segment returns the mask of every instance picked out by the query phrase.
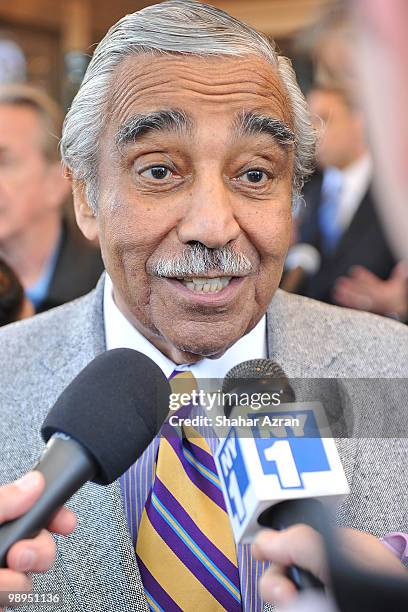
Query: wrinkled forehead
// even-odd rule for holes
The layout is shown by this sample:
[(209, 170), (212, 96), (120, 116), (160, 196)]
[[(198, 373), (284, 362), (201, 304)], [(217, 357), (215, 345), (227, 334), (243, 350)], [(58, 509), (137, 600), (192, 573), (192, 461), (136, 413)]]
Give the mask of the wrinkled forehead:
[(226, 121), (234, 119), (240, 112), (247, 113), (253, 111), (280, 121), (289, 128), (293, 130), (293, 116), (289, 98), (275, 67), (264, 59), (255, 55), (239, 56), (218, 56), (202, 57), (194, 55), (170, 54), (155, 55), (151, 54), (142, 54), (128, 57), (118, 67), (111, 85), (109, 96), (109, 116), (111, 120), (111, 128), (118, 129), (133, 116), (168, 107), (180, 109), (195, 121), (211, 121), (211, 117), (223, 115)]

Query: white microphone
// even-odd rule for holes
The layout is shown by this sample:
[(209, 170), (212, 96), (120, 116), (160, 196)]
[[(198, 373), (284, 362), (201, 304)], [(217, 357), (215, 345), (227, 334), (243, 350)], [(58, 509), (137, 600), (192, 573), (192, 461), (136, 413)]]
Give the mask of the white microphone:
[(312, 276), (318, 272), (321, 264), (321, 257), (319, 251), (312, 245), (305, 243), (298, 243), (291, 247), (286, 258), (284, 267), (285, 273), (282, 280), (281, 287), (283, 290), (294, 293), (299, 288), (305, 277)]
[[(270, 513), (272, 508), (284, 502), (315, 498), (335, 508), (349, 492), (349, 488), (324, 407), (320, 401), (296, 401), (293, 391), (285, 374), (277, 363), (266, 360), (253, 360), (238, 365), (227, 374), (223, 387), (224, 398), (230, 399), (230, 405), (225, 409), (232, 425), (225, 438), (221, 440), (214, 458), (219, 476), (236, 543), (250, 543), (258, 531), (267, 524), (263, 519)], [(273, 396), (280, 395), (281, 402), (278, 406), (275, 401), (259, 410), (248, 407), (247, 398), (254, 393)], [(239, 405), (240, 398), (245, 395), (246, 406)]]

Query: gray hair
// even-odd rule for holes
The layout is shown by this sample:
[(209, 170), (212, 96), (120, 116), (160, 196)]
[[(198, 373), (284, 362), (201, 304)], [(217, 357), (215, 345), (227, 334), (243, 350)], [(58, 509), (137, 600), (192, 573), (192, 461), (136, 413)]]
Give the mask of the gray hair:
[(293, 200), (298, 199), (305, 177), (312, 172), (314, 153), (315, 136), (306, 102), (297, 82), (290, 60), (277, 54), (273, 43), (254, 29), (217, 8), (191, 0), (171, 0), (145, 8), (124, 17), (111, 28), (96, 48), (80, 88), (65, 119), (61, 144), (62, 159), (74, 179), (83, 182), (87, 199), (95, 214), (98, 200), (97, 177), (100, 139), (106, 124), (110, 87), (117, 67), (126, 57), (146, 53), (175, 53), (205, 56), (230, 56), (257, 55), (265, 59), (276, 68), (290, 101), (295, 136), (294, 151)]

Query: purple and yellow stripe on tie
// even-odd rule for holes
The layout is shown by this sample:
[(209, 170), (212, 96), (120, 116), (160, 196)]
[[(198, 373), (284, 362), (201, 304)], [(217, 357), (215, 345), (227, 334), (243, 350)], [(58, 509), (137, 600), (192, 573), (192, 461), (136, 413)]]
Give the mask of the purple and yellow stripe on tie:
[[(171, 461), (171, 463), (178, 472), (180, 478), (184, 479), (188, 478), (191, 483), (206, 494), (206, 496), (216, 504), (223, 510), (225, 509), (225, 504), (222, 491), (208, 476), (211, 472), (200, 461), (203, 471), (199, 470), (185, 455), (183, 450), (184, 444), (188, 444), (186, 440), (182, 445), (179, 439), (173, 437), (168, 440), (164, 439), (161, 444), (166, 447), (166, 451), (167, 461)], [(171, 447), (174, 453), (167, 453), (167, 444)], [(187, 447), (187, 452), (191, 454), (191, 445)], [(206, 469), (206, 474), (202, 473)]]
[[(201, 434), (191, 428), (180, 427), (174, 428), (167, 422), (163, 427), (157, 457), (156, 474), (140, 522), (136, 548), (140, 571), (150, 609), (156, 611), (196, 610), (237, 612), (242, 610), (241, 592), (236, 550), (218, 476), (210, 448)], [(195, 387), (195, 381), (190, 372), (179, 376), (185, 380), (172, 380), (172, 392), (182, 391), (176, 388), (177, 382), (189, 385), (192, 391)], [(178, 411), (179, 416), (188, 414), (190, 407), (185, 406)]]
[[(237, 593), (237, 587), (233, 584), (236, 577), (237, 566), (228, 559), (224, 554), (199, 528), (185, 509), (181, 506), (173, 495), (163, 484), (158, 478), (157, 484), (152, 502), (159, 514), (171, 525), (174, 530), (183, 540), (186, 545), (192, 547), (196, 553), (195, 547), (201, 551), (200, 558), (204, 557), (217, 568), (217, 574), (224, 585), (231, 584), (231, 592)], [(208, 567), (207, 560), (201, 561)], [(179, 530), (177, 523), (181, 526)]]
[[(159, 583), (155, 579), (148, 570), (139, 557), (137, 559), (140, 572), (143, 576), (143, 583), (150, 609), (155, 611), (159, 610), (177, 612), (182, 612), (181, 609), (168, 595)], [(152, 593), (156, 594), (153, 597)], [(160, 604), (158, 600), (162, 603)]]
[(187, 460), (192, 465), (205, 477), (214, 485), (222, 491), (219, 477), (212, 467), (214, 463), (212, 456), (207, 452), (195, 444), (192, 446), (191, 440), (185, 440), (182, 448), (184, 456)]
[[(153, 442), (130, 470), (121, 477), (122, 491), (124, 506), (133, 541), (136, 546), (136, 538), (141, 522), (144, 507), (154, 481), (155, 465), (160, 439), (156, 437)], [(263, 612), (263, 602), (258, 590), (258, 578), (262, 575), (267, 564), (254, 560), (250, 553), (250, 545), (240, 545), (235, 554), (235, 548), (231, 547), (231, 560), (239, 566), (242, 606), (245, 612)], [(148, 571), (138, 556), (138, 564), (143, 576), (143, 581), (149, 603), (150, 609), (155, 611), (160, 609), (172, 612), (180, 612), (181, 608), (166, 594), (164, 590)], [(190, 443), (194, 444), (193, 453), (197, 459), (197, 446), (206, 452), (209, 447), (212, 453), (216, 451), (218, 440), (213, 437), (207, 439), (199, 438), (195, 430), (189, 431), (189, 427), (183, 426)], [(191, 508), (194, 504), (190, 497), (188, 503), (182, 502), (184, 509), (192, 519), (195, 515)], [(213, 544), (217, 541), (212, 532), (207, 532)], [(184, 490), (179, 499), (189, 497)], [(215, 600), (215, 610), (221, 610), (220, 605)], [(134, 480), (132, 486), (128, 481), (129, 477)], [(162, 596), (155, 595), (160, 591)], [(173, 485), (170, 490), (174, 493)], [(228, 573), (224, 565), (223, 570)], [(201, 517), (197, 517), (198, 522)]]
[[(185, 487), (186, 470), (189, 475), (192, 468), (187, 462), (187, 471), (184, 464), (179, 461), (177, 452), (169, 440), (162, 439), (160, 450), (164, 461), (169, 469), (160, 472), (160, 480), (172, 494), (179, 504), (194, 521), (202, 533), (215, 544), (236, 567), (237, 565), (236, 549), (232, 537), (232, 532), (229, 520), (224, 508), (210, 498), (201, 488), (190, 480), (189, 487)], [(219, 491), (214, 487), (218, 497)], [(205, 480), (198, 474), (201, 480)]]
[(222, 607), (229, 611), (240, 609), (240, 592), (210, 558), (205, 553), (200, 545), (190, 537), (186, 531), (163, 504), (152, 494), (152, 505), (157, 512), (152, 512), (152, 506), (148, 509), (147, 514), (154, 528), (166, 543), (180, 559), (188, 570), (194, 575), (219, 603)]
[[(166, 612), (176, 610), (199, 610), (220, 611), (224, 608), (198, 579), (184, 564), (158, 533), (151, 523), (149, 518), (145, 512), (142, 518), (136, 549), (139, 567), (143, 583), (151, 593), (156, 601)], [(160, 590), (154, 589), (155, 582), (160, 586)], [(162, 591), (166, 594), (164, 599)]]
[(145, 588), (145, 593), (147, 601), (149, 605), (150, 610), (153, 612), (165, 612), (165, 610), (158, 604), (150, 593)]
[[(174, 550), (179, 558), (183, 560), (184, 565), (193, 571), (206, 588), (224, 605), (229, 602), (225, 602), (225, 589), (238, 603), (240, 600), (239, 591), (234, 585), (217, 566), (205, 553), (202, 546), (192, 539), (170, 511), (162, 504), (154, 493), (152, 496), (152, 503), (157, 512), (154, 516), (154, 527), (159, 533), (163, 534), (166, 541), (170, 546), (174, 543)], [(169, 527), (177, 537), (173, 539)], [(162, 520), (161, 525), (157, 518), (158, 514)], [(224, 589), (219, 589), (216, 580)], [(148, 514), (149, 517), (152, 521), (153, 515)], [(211, 581), (211, 577), (215, 579)]]

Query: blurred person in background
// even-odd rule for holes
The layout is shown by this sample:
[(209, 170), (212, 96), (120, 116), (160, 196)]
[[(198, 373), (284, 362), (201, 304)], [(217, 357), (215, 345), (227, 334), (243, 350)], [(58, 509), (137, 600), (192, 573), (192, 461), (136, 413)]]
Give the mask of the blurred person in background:
[[(385, 0), (361, 0), (350, 6), (341, 1), (323, 17), (315, 27), (301, 35), (298, 41), (300, 49), (311, 54), (314, 65), (315, 81), (330, 89), (342, 88), (352, 96), (364, 96), (364, 111), (369, 121), (369, 137), (372, 147), (374, 167), (382, 170), (373, 174), (373, 200), (378, 218), (391, 251), (397, 263), (386, 279), (361, 265), (354, 266), (335, 281), (331, 300), (337, 304), (389, 316), (406, 322), (408, 318), (408, 230), (407, 141), (400, 135), (406, 133), (408, 94), (405, 75), (408, 46), (405, 27), (407, 6), (404, 0), (395, 0), (392, 11)], [(397, 119), (390, 122), (390, 116)], [(354, 28), (357, 20), (358, 31)]]
[[(408, 41), (407, 33), (408, 9), (407, 0), (357, 0), (353, 3), (355, 63), (352, 67), (355, 74), (353, 79), (359, 79), (368, 120), (368, 127), (373, 150), (375, 167), (380, 169), (374, 176), (376, 203), (394, 251), (400, 260), (387, 280), (383, 280), (372, 274), (367, 274), (361, 269), (348, 287), (348, 298), (344, 297), (343, 302), (352, 305), (353, 297), (364, 295), (372, 300), (370, 309), (383, 314), (394, 311), (397, 317), (400, 308), (406, 321), (408, 306), (407, 270), (408, 252), (408, 144), (406, 136), (408, 129)], [(257, 556), (273, 562), (277, 572), (269, 572), (262, 578), (261, 589), (266, 599), (280, 602), (279, 611), (284, 612), (338, 612), (337, 608), (322, 599), (311, 602), (308, 597), (308, 593), (299, 595), (287, 589), (288, 583), (282, 581), (282, 573), (290, 561), (319, 575), (322, 547), (317, 534), (310, 529), (308, 546), (299, 546), (299, 534), (287, 530), (278, 534), (271, 531), (261, 533), (256, 542)], [(373, 555), (373, 548), (364, 561), (364, 551), (360, 546), (356, 551), (361, 562), (373, 561), (385, 564), (390, 557), (378, 549), (379, 555)], [(391, 549), (408, 565), (408, 537), (400, 533), (394, 535), (400, 539), (399, 551)], [(322, 54), (327, 74), (336, 74), (336, 63), (339, 57), (338, 53)], [(390, 601), (382, 609), (392, 610), (396, 609)], [(349, 71), (346, 78), (352, 78)]]
[[(319, 136), (316, 152), (318, 171), (304, 189), (305, 207), (299, 229), (299, 242), (313, 245), (321, 254), (321, 264), (318, 272), (309, 277), (299, 289), (303, 295), (331, 303), (340, 303), (341, 295), (337, 287), (348, 280), (339, 277), (349, 275), (366, 276), (371, 273), (382, 279), (387, 279), (396, 264), (374, 204), (372, 192), (373, 164), (367, 143), (364, 113), (358, 102), (348, 90), (332, 86), (317, 86), (309, 93), (308, 100)], [(360, 308), (370, 310), (370, 303), (366, 300), (358, 304)]]
[(12, 322), (26, 318), (34, 314), (34, 308), (32, 304), (25, 295), (24, 290), (19, 280), (12, 269), (4, 261), (0, 259), (0, 326), (6, 325)]
[(408, 317), (408, 143), (406, 136), (408, 132), (408, 81), (407, 76), (408, 40), (407, 34), (408, 14), (408, 5), (405, 0), (395, 0), (391, 4), (385, 0), (360, 0), (351, 6), (357, 28), (354, 33), (351, 58), (355, 66), (356, 79), (365, 99), (365, 107), (369, 122), (369, 134), (375, 156), (375, 165), (379, 170), (374, 177), (377, 210), (394, 251), (399, 262), (386, 280), (360, 269), (348, 278), (339, 279), (336, 288), (336, 300), (342, 305), (361, 308), (360, 304), (369, 304), (369, 310), (381, 314), (387, 314), (407, 323)]
[(13, 269), (21, 281), (26, 294), (38, 312), (60, 305), (86, 293), (94, 287), (102, 271), (103, 266), (98, 249), (83, 239), (76, 228), (66, 220), (63, 214), (63, 205), (70, 191), (69, 182), (63, 175), (58, 153), (58, 141), (62, 123), (60, 111), (55, 103), (44, 93), (26, 85), (17, 85), (0, 86), (0, 255)]

